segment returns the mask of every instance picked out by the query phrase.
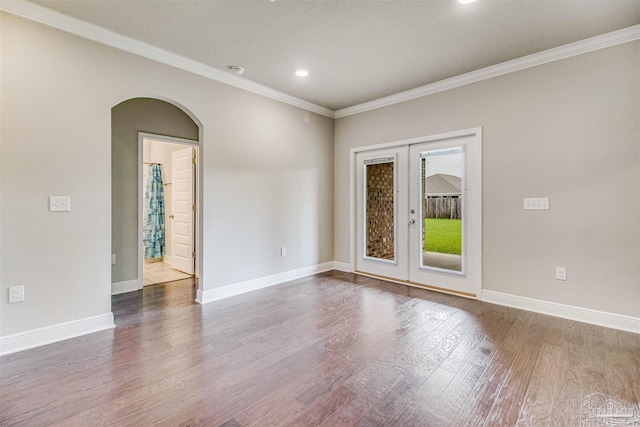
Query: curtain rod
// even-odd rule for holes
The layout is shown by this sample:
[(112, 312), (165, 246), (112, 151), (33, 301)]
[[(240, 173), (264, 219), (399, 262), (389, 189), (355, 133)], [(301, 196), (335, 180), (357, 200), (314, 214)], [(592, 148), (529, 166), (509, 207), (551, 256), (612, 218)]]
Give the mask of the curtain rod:
[(153, 164), (162, 165), (162, 163), (154, 162), (143, 162), (143, 164)]

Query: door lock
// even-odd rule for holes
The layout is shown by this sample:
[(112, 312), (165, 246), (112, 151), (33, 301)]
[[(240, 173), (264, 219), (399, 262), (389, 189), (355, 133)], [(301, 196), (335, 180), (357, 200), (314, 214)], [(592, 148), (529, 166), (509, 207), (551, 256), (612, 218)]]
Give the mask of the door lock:
[(411, 225), (415, 224), (416, 220), (415, 222), (415, 219), (411, 219), (410, 221), (409, 219), (409, 225)]

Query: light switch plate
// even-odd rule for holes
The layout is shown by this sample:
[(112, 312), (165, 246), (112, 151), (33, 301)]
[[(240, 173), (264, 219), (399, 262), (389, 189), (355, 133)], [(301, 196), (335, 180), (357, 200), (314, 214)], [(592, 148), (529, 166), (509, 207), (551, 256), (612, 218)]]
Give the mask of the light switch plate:
[(549, 198), (523, 198), (523, 206), (524, 210), (549, 210)]
[(49, 201), (49, 212), (70, 212), (70, 196), (50, 196)]

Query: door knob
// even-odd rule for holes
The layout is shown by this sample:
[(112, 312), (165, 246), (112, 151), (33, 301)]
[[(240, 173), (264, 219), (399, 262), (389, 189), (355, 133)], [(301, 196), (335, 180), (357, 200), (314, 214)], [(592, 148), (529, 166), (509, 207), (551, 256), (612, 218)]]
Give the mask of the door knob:
[(415, 222), (415, 219), (411, 219), (410, 221), (409, 219), (409, 225), (411, 225), (415, 224), (416, 220)]

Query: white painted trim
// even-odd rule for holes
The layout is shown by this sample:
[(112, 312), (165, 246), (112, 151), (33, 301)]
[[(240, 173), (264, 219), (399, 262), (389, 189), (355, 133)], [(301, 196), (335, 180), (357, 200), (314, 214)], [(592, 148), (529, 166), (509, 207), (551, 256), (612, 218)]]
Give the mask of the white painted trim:
[(456, 76), (430, 84), (335, 111), (334, 117), (337, 119), (411, 100), (495, 77), (578, 55), (610, 47), (640, 39), (640, 24), (627, 28), (600, 35), (519, 58)]
[(350, 273), (352, 273), (354, 270), (351, 264), (337, 261), (334, 261), (334, 269), (340, 271)]
[(114, 283), (111, 284), (111, 295), (115, 295), (129, 292), (136, 291), (142, 289), (142, 287), (138, 279), (136, 279), (127, 281)]
[(482, 301), (515, 308), (591, 324), (635, 333), (640, 333), (640, 318), (562, 304), (519, 296), (488, 290), (482, 290)]
[(407, 139), (394, 141), (372, 145), (355, 147), (350, 149), (350, 151), (354, 156), (353, 160), (355, 161), (355, 154), (359, 152), (383, 149), (406, 145), (412, 145), (416, 144), (462, 138), (467, 137), (476, 137), (474, 136), (482, 137), (482, 127), (475, 127), (477, 128), (472, 128), (460, 130), (425, 136), (416, 137)]
[(290, 105), (328, 117), (335, 118), (332, 110), (292, 96), (252, 81), (215, 68), (135, 39), (129, 38), (101, 27), (24, 0), (2, 0), (0, 4), (0, 10), (70, 33), (93, 41), (195, 74), (213, 80), (285, 103)]
[(5, 336), (0, 338), (0, 355), (5, 355), (53, 343), (104, 330), (115, 328), (113, 313), (109, 312), (101, 315), (86, 318), (45, 327)]
[(263, 277), (203, 291), (198, 289), (196, 301), (201, 304), (212, 302), (234, 296), (275, 285), (285, 282), (332, 270), (334, 269), (334, 261), (321, 264), (302, 268), (272, 275)]

